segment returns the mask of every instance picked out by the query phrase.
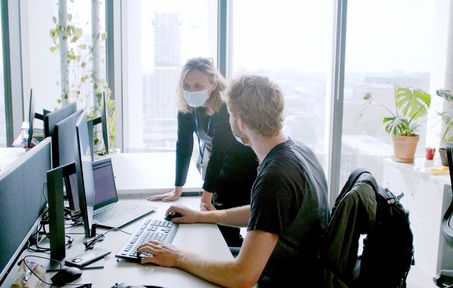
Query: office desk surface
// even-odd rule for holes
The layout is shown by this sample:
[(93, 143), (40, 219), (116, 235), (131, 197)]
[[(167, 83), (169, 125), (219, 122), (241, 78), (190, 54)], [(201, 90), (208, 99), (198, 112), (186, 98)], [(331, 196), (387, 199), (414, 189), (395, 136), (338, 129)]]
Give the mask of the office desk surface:
[[(108, 155), (111, 157), (115, 176), (117, 189), (119, 194), (132, 196), (141, 195), (147, 195), (156, 194), (170, 191), (174, 188), (175, 174), (175, 164), (176, 152), (154, 152), (152, 153), (120, 153)], [(198, 192), (202, 190), (203, 181), (195, 165), (192, 161), (190, 164), (186, 183), (183, 191), (190, 192)]]
[(18, 159), (22, 155), (27, 151), (23, 148), (19, 148), (1, 147), (0, 150), (0, 171), (4, 170), (12, 163)]
[[(104, 241), (98, 243), (94, 246), (110, 250), (111, 254), (95, 263), (104, 264), (104, 268), (83, 270), (82, 277), (70, 284), (94, 283), (92, 287), (110, 287), (116, 283), (124, 282), (130, 285), (156, 285), (164, 287), (217, 287), (212, 284), (179, 269), (162, 267), (154, 265), (143, 265), (116, 259), (115, 254), (130, 237), (127, 233), (132, 233), (142, 222), (144, 218), (122, 228), (121, 231), (112, 231), (106, 234)], [(172, 244), (185, 250), (216, 260), (229, 260), (233, 258), (217, 226), (212, 224), (180, 224)], [(166, 209), (172, 204), (179, 204), (191, 207), (197, 207), (201, 197), (183, 197), (175, 202), (169, 203), (155, 202), (159, 209), (145, 218), (163, 219)], [(67, 259), (83, 252), (84, 248), (82, 243), (85, 238), (80, 233), (84, 230), (80, 226), (65, 230), (67, 234), (74, 238), (73, 246), (65, 251)], [(46, 264), (46, 260), (30, 258), (35, 262)], [(123, 201), (146, 201), (139, 199), (129, 199)], [(107, 231), (99, 228), (98, 234)], [(65, 287), (75, 287), (73, 284)], [(36, 254), (42, 256), (46, 254)]]

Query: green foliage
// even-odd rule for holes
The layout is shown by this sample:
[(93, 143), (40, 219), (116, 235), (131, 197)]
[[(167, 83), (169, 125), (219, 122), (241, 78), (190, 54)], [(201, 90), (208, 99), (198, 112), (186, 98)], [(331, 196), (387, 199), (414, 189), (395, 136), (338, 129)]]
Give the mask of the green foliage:
[(371, 94), (372, 93), (367, 93), (363, 98), (365, 101), (365, 105), (361, 112), (361, 114), (372, 104), (374, 103), (384, 108), (391, 115), (384, 116), (382, 122), (387, 133), (392, 136), (411, 136), (416, 135), (417, 130), (421, 124), (421, 120), (427, 115), (431, 102), (431, 95), (421, 89), (407, 87), (395, 86), (394, 91), (395, 110), (393, 111), (375, 100)]
[[(67, 91), (62, 91), (62, 95), (56, 99), (57, 105), (63, 105), (68, 101), (77, 101), (83, 105), (88, 111), (88, 119), (95, 118), (101, 114), (100, 110), (103, 92), (105, 93), (107, 106), (107, 118), (109, 130), (109, 143), (111, 148), (115, 148), (115, 139), (116, 135), (115, 124), (116, 119), (115, 100), (111, 100), (111, 92), (105, 80), (101, 79), (97, 79), (95, 74), (92, 69), (92, 64), (94, 47), (82, 42), (83, 29), (73, 24), (72, 19), (72, 15), (68, 13), (66, 25), (61, 25), (58, 21), (57, 17), (51, 17), (54, 25), (50, 30), (49, 34), (54, 44), (50, 48), (51, 53), (60, 52), (61, 47), (60, 39), (69, 41), (68, 46), (68, 50), (65, 56), (67, 65), (65, 69), (72, 76), (68, 80), (70, 85)], [(100, 144), (100, 131), (95, 131), (94, 140), (95, 145)], [(99, 33), (95, 39), (105, 41), (107, 38), (107, 33)], [(96, 105), (90, 104), (89, 100), (94, 93)], [(105, 154), (110, 151), (96, 151), (96, 153)]]
[[(452, 131), (453, 123), (453, 109), (448, 109), (450, 110), (443, 111), (442, 113), (438, 113), (445, 125), (443, 130), (442, 132), (441, 141), (441, 145), (445, 145), (448, 142), (453, 142), (453, 135)], [(453, 91), (441, 89), (436, 91), (436, 94), (447, 101), (448, 102), (453, 102)]]

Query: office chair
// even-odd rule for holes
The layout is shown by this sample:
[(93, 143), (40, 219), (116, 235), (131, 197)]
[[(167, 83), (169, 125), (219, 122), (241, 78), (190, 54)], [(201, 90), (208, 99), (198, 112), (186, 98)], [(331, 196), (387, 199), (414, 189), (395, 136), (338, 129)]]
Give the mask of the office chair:
[[(446, 246), (444, 251), (443, 256), (442, 266), (440, 271), (440, 275), (434, 278), (435, 282), (438, 287), (453, 287), (453, 264), (450, 259), (453, 253), (453, 218), (452, 220), (453, 212), (453, 200), (449, 206), (444, 215), (441, 224), (441, 232), (444, 238)], [(446, 146), (447, 150), (448, 163), (451, 187), (453, 192), (453, 143), (449, 142)], [(451, 255), (446, 255), (448, 253)]]

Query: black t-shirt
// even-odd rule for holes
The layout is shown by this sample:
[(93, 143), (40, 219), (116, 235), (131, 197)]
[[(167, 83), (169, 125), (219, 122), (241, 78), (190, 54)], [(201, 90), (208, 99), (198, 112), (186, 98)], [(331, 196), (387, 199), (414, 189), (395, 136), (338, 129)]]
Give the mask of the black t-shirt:
[(327, 185), (324, 173), (314, 154), (307, 146), (297, 145), (290, 139), (273, 148), (259, 166), (257, 178), (252, 188), (251, 209), (248, 231), (259, 230), (279, 235), (279, 239), (260, 279), (259, 287), (285, 287), (283, 283), (301, 283), (305, 287), (320, 287), (322, 278), (319, 254), (321, 239), (328, 225), (329, 211), (327, 200)]
[(185, 185), (188, 170), (193, 149), (193, 139), (198, 125), (198, 134), (201, 139), (201, 146), (203, 147), (206, 140), (208, 143), (204, 151), (205, 159), (202, 161), (208, 161), (206, 173), (203, 186), (204, 190), (216, 193), (215, 198), (217, 203), (222, 204), (222, 208), (227, 208), (249, 204), (251, 187), (256, 177), (258, 163), (257, 158), (252, 149), (237, 142), (233, 136), (229, 122), (229, 115), (225, 104), (223, 104), (220, 110), (213, 115), (209, 116), (203, 107), (197, 108), (190, 113), (178, 113), (178, 138), (176, 148), (176, 173), (175, 186), (181, 186)]

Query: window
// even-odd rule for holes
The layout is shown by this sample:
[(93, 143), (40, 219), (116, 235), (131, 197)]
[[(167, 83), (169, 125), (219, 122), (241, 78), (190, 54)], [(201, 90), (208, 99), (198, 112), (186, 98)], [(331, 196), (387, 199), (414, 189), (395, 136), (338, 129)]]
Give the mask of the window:
[[(47, 0), (37, 1), (29, 0), (22, 3), (22, 34), (24, 86), (24, 95), (28, 95), (29, 89), (33, 89), (33, 94), (35, 98), (35, 112), (42, 112), (42, 109), (53, 110), (60, 105), (57, 99), (61, 99), (61, 81), (60, 51), (51, 52), (51, 47), (55, 46), (50, 36), (50, 30), (55, 27), (54, 17), (58, 20), (58, 0)], [(69, 65), (69, 90), (75, 91), (78, 85), (82, 85), (79, 100), (80, 108), (88, 108), (93, 106), (91, 78), (83, 84), (80, 77), (92, 71), (91, 60), (92, 55), (88, 52), (91, 45), (92, 1), (87, 0), (67, 1), (67, 8), (68, 22), (78, 28), (82, 29), (82, 35), (76, 43), (69, 42), (69, 49), (74, 49), (88, 65), (82, 69), (80, 63)], [(105, 1), (99, 1), (99, 19), (101, 34), (105, 29)], [(100, 68), (101, 77), (105, 80), (105, 45), (102, 40), (100, 52)], [(87, 48), (82, 49), (78, 46), (84, 44)]]
[[(251, 73), (263, 75), (278, 83), (285, 96), (285, 116), (284, 129), (286, 134), (294, 140), (302, 142), (312, 148), (319, 157), (324, 157), (327, 150), (326, 133), (326, 117), (329, 110), (329, 103), (330, 92), (327, 88), (331, 72), (331, 68), (333, 40), (333, 1), (328, 0), (318, 1), (270, 1), (249, 0), (234, 2), (232, 12), (232, 77), (247, 73)], [(251, 22), (250, 11), (255, 11), (259, 6), (259, 13), (255, 13)]]
[[(4, 87), (3, 58), (3, 45), (0, 45), (0, 147), (5, 147), (6, 145), (6, 125), (5, 96), (4, 92), (5, 92)], [(2, 13), (1, 9), (3, 8), (1, 4), (0, 7), (0, 23), (2, 23)], [(0, 38), (2, 44), (3, 40), (2, 29), (0, 29)]]
[(177, 134), (177, 112), (176, 95), (177, 83), (181, 69), (187, 59), (194, 57), (211, 57), (215, 61), (217, 50), (217, 2), (206, 0), (188, 1), (184, 0), (172, 1), (161, 0), (157, 1), (123, 1), (123, 7), (126, 12), (123, 29), (124, 33), (123, 40), (124, 122), (124, 145), (125, 151), (140, 151), (154, 149), (175, 149)]
[[(378, 179), (382, 177), (382, 158), (389, 158), (392, 154), (392, 147), (391, 138), (385, 131), (382, 124), (382, 118), (389, 113), (379, 106), (368, 107), (361, 117), (360, 112), (364, 102), (363, 97), (369, 92), (376, 100), (392, 109), (394, 105), (393, 91), (394, 85), (410, 86), (420, 88), (432, 95), (432, 101), (437, 99), (431, 88), (432, 51), (436, 44), (434, 40), (433, 20), (435, 1), (424, 0), (420, 1), (403, 0), (399, 1), (385, 0), (376, 1), (370, 0), (350, 0), (348, 4), (347, 21), (344, 102), (342, 145), (342, 157), (340, 183), (344, 183), (348, 175), (354, 168), (363, 167), (372, 171)], [(419, 157), (424, 150), (426, 141), (425, 137), (421, 137), (417, 147)], [(422, 136), (426, 135), (426, 125), (418, 132)]]

